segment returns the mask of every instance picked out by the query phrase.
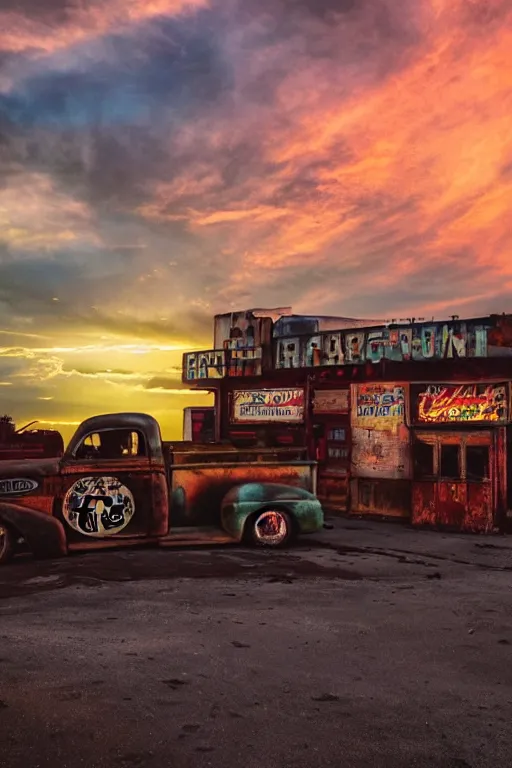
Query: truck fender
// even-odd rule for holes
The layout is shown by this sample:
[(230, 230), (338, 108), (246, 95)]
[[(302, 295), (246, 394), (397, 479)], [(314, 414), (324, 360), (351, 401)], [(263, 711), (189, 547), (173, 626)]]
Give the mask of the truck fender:
[(0, 507), (0, 519), (23, 537), (34, 556), (39, 557), (55, 557), (67, 555), (67, 543), (64, 529), (59, 520), (42, 512), (9, 502), (1, 502)]
[(279, 508), (288, 511), (300, 531), (301, 527), (301, 517), (313, 507), (321, 514), (321, 506), (315, 495), (302, 488), (282, 484), (268, 483), (247, 483), (232, 487), (224, 496), (221, 507), (221, 522), (223, 529), (237, 541), (241, 541), (244, 535), (244, 529), (248, 518), (258, 511), (270, 507)]

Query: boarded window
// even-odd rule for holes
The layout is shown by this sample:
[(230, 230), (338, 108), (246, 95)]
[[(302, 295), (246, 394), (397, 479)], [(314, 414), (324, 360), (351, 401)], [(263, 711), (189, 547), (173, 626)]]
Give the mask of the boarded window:
[(460, 478), (460, 445), (445, 444), (441, 444), (440, 449), (440, 463), (439, 474), (441, 478), (456, 479)]
[(469, 482), (473, 481), (478, 482), (489, 478), (489, 446), (469, 445), (466, 449), (466, 469), (467, 479)]
[(434, 474), (434, 445), (420, 441), (416, 441), (414, 445), (414, 477), (417, 479), (432, 477)]

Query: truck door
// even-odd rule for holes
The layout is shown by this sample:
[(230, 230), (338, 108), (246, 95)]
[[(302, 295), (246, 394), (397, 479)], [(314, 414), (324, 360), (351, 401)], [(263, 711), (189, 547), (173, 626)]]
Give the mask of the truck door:
[(61, 465), (61, 488), (59, 516), (66, 530), (70, 543), (98, 538), (105, 539), (112, 536), (119, 538), (144, 537), (151, 533), (152, 521), (152, 476), (145, 436), (142, 431), (131, 428), (100, 429), (85, 435), (71, 456), (66, 456)]

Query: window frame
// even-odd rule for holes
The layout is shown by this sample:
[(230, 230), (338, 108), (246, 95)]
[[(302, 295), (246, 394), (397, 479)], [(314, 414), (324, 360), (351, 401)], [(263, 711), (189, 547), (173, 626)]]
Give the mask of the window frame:
[[(416, 432), (413, 438), (412, 452), (413, 466), (413, 482), (422, 482), (475, 483), (480, 484), (492, 482), (494, 467), (492, 434), (487, 430), (483, 430), (478, 433), (465, 433), (454, 434), (426, 432), (422, 430)], [(488, 458), (487, 469), (488, 476), (478, 480), (468, 478), (467, 467), (467, 451), (473, 447), (486, 449)], [(434, 454), (434, 475), (420, 477), (416, 471), (414, 450), (417, 443), (424, 443), (432, 446)], [(459, 470), (458, 477), (442, 476), (441, 471), (441, 454), (443, 446), (456, 446), (458, 450), (458, 458)]]
[[(139, 460), (148, 459), (148, 442), (146, 436), (142, 430), (131, 427), (106, 427), (101, 429), (96, 429), (86, 434), (80, 441), (71, 454), (70, 459), (74, 461), (82, 461), (113, 462)], [(105, 458), (100, 455), (94, 458), (83, 458), (77, 455), (84, 445), (86, 440), (96, 435), (100, 435), (100, 450), (101, 448), (101, 435), (105, 433), (111, 433), (114, 432), (120, 432), (132, 434), (137, 433), (138, 444), (143, 446), (143, 453), (121, 455), (114, 458)]]
[[(413, 479), (416, 481), (432, 481), (437, 480), (438, 474), (438, 469), (437, 444), (434, 442), (422, 440), (418, 438), (415, 438), (412, 449)], [(417, 471), (415, 457), (415, 449), (418, 444), (429, 446), (432, 451), (432, 474), (427, 473), (420, 475)]]
[[(439, 481), (459, 482), (464, 480), (463, 451), (464, 446), (462, 443), (444, 442), (438, 442), (438, 456), (437, 477)], [(457, 474), (445, 474), (442, 472), (443, 466), (443, 449), (456, 449), (457, 455)]]

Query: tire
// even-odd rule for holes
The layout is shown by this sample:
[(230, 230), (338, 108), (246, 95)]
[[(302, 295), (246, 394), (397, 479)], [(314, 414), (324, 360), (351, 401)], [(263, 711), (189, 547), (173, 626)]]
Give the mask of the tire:
[(16, 539), (11, 529), (0, 520), (0, 565), (7, 563), (13, 557)]
[(293, 521), (289, 513), (284, 510), (268, 508), (258, 512), (248, 521), (250, 538), (254, 545), (275, 548), (285, 547), (292, 540), (294, 533), (294, 528)]

